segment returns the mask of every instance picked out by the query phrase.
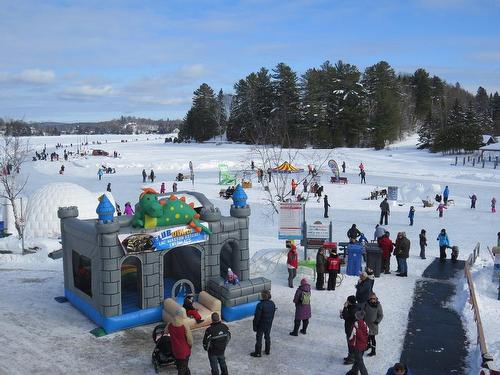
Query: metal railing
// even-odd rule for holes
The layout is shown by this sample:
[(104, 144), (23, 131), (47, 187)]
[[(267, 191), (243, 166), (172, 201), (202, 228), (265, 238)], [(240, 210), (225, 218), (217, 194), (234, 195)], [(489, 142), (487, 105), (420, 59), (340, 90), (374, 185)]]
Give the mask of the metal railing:
[(465, 264), (465, 275), (469, 289), (470, 295), (469, 303), (471, 304), (476, 324), (477, 332), (477, 343), (480, 348), (482, 361), (481, 366), (484, 368), (489, 369), (489, 362), (493, 360), (492, 356), (488, 352), (487, 346), (485, 338), (481, 319), (479, 311), (479, 307), (477, 301), (475, 290), (471, 272), (471, 268), (474, 264), (480, 252), (480, 243), (477, 244), (468, 258)]

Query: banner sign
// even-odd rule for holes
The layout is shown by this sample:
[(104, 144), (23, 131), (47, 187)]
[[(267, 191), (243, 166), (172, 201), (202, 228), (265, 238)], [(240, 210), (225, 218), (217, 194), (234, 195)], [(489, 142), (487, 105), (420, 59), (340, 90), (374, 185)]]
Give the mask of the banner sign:
[(329, 225), (327, 224), (307, 224), (307, 229), (306, 234), (307, 238), (316, 239), (325, 239), (325, 240), (329, 238)]
[(388, 186), (387, 193), (387, 199), (390, 200), (397, 201), (398, 199), (398, 187), (396, 186)]
[(340, 174), (337, 162), (334, 160), (332, 159), (328, 161), (328, 165), (332, 172), (338, 180), (340, 176)]
[(279, 229), (278, 238), (281, 239), (299, 240), (303, 238), (302, 229), (303, 211), (303, 207), (302, 203), (298, 202), (286, 202), (280, 203), (279, 216)]
[[(196, 232), (193, 228), (183, 225), (185, 226), (174, 226), (156, 232), (148, 233), (122, 234), (118, 235), (118, 238), (126, 254), (135, 253), (169, 250), (178, 247), (208, 241), (209, 235), (203, 232)], [(203, 225), (208, 226), (207, 223), (202, 222)]]

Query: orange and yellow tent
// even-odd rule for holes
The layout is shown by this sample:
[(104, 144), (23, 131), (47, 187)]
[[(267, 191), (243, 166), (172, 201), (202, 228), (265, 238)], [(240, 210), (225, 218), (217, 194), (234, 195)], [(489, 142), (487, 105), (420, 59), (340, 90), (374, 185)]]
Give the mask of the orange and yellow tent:
[(301, 169), (295, 167), (287, 161), (286, 161), (277, 167), (272, 169), (273, 172), (276, 173), (299, 173), (304, 171), (305, 170)]

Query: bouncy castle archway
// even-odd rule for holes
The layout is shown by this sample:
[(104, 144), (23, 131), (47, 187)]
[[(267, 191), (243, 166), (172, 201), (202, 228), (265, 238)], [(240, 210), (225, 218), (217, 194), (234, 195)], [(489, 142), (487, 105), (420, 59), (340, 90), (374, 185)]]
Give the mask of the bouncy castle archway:
[(126, 313), (136, 311), (142, 309), (142, 264), (139, 258), (134, 256), (131, 256), (124, 259), (121, 266), (121, 291), (122, 313)]
[(194, 246), (182, 246), (165, 252), (163, 259), (164, 294), (164, 298), (170, 297), (172, 287), (177, 280), (186, 279), (192, 282), (197, 293), (201, 291), (201, 249)]
[(220, 273), (221, 277), (226, 278), (228, 268), (231, 268), (233, 272), (240, 276), (240, 250), (237, 241), (233, 240), (229, 240), (224, 243), (221, 249), (220, 256)]

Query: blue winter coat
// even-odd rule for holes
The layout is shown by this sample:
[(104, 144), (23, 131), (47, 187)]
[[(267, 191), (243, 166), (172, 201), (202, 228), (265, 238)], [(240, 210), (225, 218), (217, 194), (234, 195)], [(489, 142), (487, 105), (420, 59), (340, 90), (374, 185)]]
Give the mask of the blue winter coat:
[(447, 234), (444, 234), (444, 235), (440, 233), (437, 238), (437, 239), (439, 242), (439, 246), (449, 246), (449, 240)]
[(415, 210), (410, 210), (409, 213), (408, 218), (413, 219), (415, 214)]
[[(395, 375), (395, 373), (393, 367), (392, 367), (390, 368), (389, 368), (386, 374), (387, 375)], [(412, 371), (406, 366), (405, 365), (406, 369), (405, 375), (413, 375)]]
[(368, 278), (356, 284), (356, 299), (359, 305), (364, 305), (368, 300), (369, 296), (372, 291), (372, 282)]
[(295, 320), (303, 320), (311, 318), (311, 303), (305, 304), (301, 303), (303, 293), (311, 293), (311, 286), (307, 283), (302, 283), (297, 289), (293, 301), (295, 304)]
[(443, 192), (443, 196), (444, 198), (448, 198), (449, 194), (449, 189), (450, 188), (446, 187)]

